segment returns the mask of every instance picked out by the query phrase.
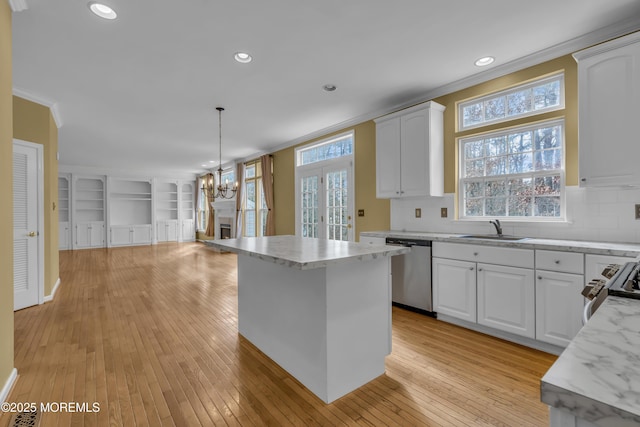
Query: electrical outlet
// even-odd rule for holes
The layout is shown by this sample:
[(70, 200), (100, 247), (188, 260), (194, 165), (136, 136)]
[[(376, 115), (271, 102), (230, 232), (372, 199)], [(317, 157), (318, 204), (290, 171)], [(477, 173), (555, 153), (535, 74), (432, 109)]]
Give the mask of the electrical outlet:
[(640, 204), (635, 204), (634, 213), (635, 211), (635, 218), (636, 220), (640, 219)]
[(415, 217), (417, 218), (421, 218), (421, 208), (416, 208), (415, 211)]
[(441, 218), (447, 218), (448, 214), (448, 209), (446, 207), (442, 207), (444, 208), (441, 208)]
[(359, 217), (363, 217), (365, 216), (365, 212), (364, 209), (359, 209), (358, 211), (358, 215)]

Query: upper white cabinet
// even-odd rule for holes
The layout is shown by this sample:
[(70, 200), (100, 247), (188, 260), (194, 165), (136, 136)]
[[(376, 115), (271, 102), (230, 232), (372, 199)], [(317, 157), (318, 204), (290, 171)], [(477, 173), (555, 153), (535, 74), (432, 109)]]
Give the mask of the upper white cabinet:
[(445, 107), (432, 101), (379, 118), (375, 120), (376, 124), (376, 193), (378, 198), (390, 198), (432, 196), (442, 196), (444, 191), (443, 128), (443, 114)]
[(640, 169), (637, 164), (637, 159), (640, 154), (640, 146), (637, 142), (637, 120), (640, 115), (640, 32), (632, 34), (573, 54), (578, 63), (579, 121), (579, 165), (580, 185), (588, 187), (605, 186), (640, 185)]

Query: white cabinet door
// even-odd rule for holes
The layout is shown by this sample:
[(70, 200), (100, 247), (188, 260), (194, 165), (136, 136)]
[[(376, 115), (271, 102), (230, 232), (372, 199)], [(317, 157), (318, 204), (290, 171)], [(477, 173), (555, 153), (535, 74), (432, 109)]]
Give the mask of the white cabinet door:
[(145, 224), (143, 225), (135, 225), (131, 226), (131, 243), (135, 245), (150, 244), (152, 240), (152, 229), (151, 225)]
[(428, 192), (427, 184), (429, 179), (428, 146), (429, 141), (428, 136), (428, 130), (429, 126), (428, 119), (428, 110), (421, 110), (401, 117), (401, 130), (400, 173), (401, 195), (405, 197), (426, 196)]
[(131, 231), (131, 226), (111, 226), (110, 231), (110, 245), (112, 246), (127, 245), (131, 244), (132, 240)]
[(156, 224), (156, 231), (157, 241), (160, 242), (164, 242), (168, 241), (168, 226), (167, 221), (157, 221)]
[(535, 339), (535, 296), (534, 273), (532, 269), (519, 268), (484, 264), (477, 264), (478, 318), (478, 323), (486, 326)]
[(394, 118), (382, 122), (376, 123), (376, 194), (378, 198), (392, 198), (400, 196), (400, 118)]
[(444, 259), (432, 258), (432, 265), (433, 290), (434, 306), (434, 311), (438, 313), (444, 314), (471, 322), (476, 322), (476, 264), (472, 262)]
[(71, 248), (70, 227), (69, 222), (59, 222), (59, 250), (66, 250)]
[(444, 107), (431, 101), (389, 115), (376, 120), (376, 193), (378, 198), (392, 198), (426, 196), (443, 196), (443, 160), (443, 115)]
[(90, 247), (104, 247), (105, 243), (105, 227), (104, 222), (92, 222), (90, 225)]
[(178, 226), (177, 221), (173, 220), (169, 221), (167, 221), (166, 233), (167, 241), (177, 241), (178, 239)]
[(362, 243), (379, 245), (383, 245), (386, 244), (386, 239), (382, 237), (378, 237), (360, 236), (360, 238), (359, 242)]
[(195, 239), (195, 235), (194, 222), (192, 219), (182, 220), (182, 241), (194, 241)]
[(579, 121), (579, 170), (581, 186), (615, 186), (640, 184), (640, 172), (636, 160), (640, 154), (640, 145), (629, 142), (637, 140), (637, 119), (640, 115), (640, 36), (640, 32), (573, 54), (578, 61)]
[(536, 270), (536, 339), (560, 346), (566, 347), (582, 327), (582, 313), (584, 301), (581, 291), (584, 285), (584, 277), (582, 275)]

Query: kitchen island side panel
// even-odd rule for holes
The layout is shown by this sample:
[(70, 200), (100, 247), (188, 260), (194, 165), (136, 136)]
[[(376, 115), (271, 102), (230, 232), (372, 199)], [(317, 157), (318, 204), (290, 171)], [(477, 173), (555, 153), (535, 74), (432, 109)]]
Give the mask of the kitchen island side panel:
[(311, 270), (300, 270), (239, 254), (238, 259), (238, 329), (241, 334), (319, 397), (326, 402), (327, 398), (326, 370), (327, 362), (326, 303), (326, 272), (323, 268)]
[(391, 312), (389, 271), (390, 267), (389, 257), (343, 264), (308, 270), (301, 270), (239, 254), (238, 259), (238, 326), (241, 334), (326, 403), (330, 403), (384, 373), (384, 358), (390, 352)]

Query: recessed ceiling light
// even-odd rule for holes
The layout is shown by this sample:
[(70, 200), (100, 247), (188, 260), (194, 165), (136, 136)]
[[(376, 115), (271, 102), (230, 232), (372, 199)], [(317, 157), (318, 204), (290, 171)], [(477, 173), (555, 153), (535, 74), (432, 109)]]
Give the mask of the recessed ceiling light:
[(244, 63), (248, 63), (252, 61), (252, 57), (250, 54), (243, 52), (239, 52), (235, 53), (234, 58), (237, 62)]
[(495, 58), (491, 56), (488, 56), (477, 59), (475, 62), (475, 65), (481, 67), (486, 66), (494, 62)]
[(338, 87), (332, 84), (326, 84), (324, 85), (323, 85), (322, 89), (327, 92), (331, 92), (336, 90), (337, 88)]
[(116, 19), (117, 15), (115, 11), (110, 7), (104, 4), (96, 2), (90, 2), (88, 5), (91, 11), (96, 15), (102, 18), (110, 20)]

